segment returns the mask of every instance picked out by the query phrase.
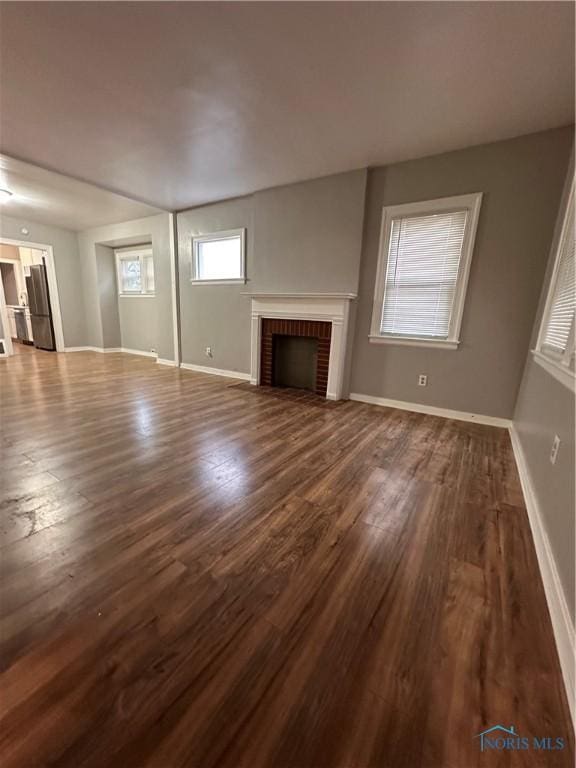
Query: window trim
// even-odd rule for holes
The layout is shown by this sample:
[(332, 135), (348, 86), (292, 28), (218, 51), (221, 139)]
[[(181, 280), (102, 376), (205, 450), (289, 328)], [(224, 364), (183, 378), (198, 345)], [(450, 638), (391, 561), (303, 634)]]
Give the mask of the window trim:
[[(380, 231), (378, 258), (369, 341), (373, 343), (428, 347), (447, 349), (457, 349), (460, 342), (459, 337), (474, 245), (483, 193), (471, 193), (461, 195), (383, 207)], [(382, 334), (380, 331), (385, 291), (388, 254), (392, 222), (393, 218), (446, 213), (467, 208), (469, 214), (466, 224), (458, 273), (452, 314), (447, 339), (421, 336), (411, 337), (402, 335)]]
[[(237, 229), (225, 230), (193, 236), (192, 241), (191, 274), (190, 282), (194, 285), (223, 285), (246, 284), (246, 228), (239, 228)], [(235, 238), (240, 237), (240, 260), (241, 272), (240, 276), (236, 278), (212, 279), (203, 279), (198, 276), (198, 247), (201, 243)]]
[(576, 392), (576, 373), (571, 367), (571, 360), (573, 353), (576, 320), (573, 320), (571, 329), (567, 342), (566, 349), (563, 354), (556, 354), (550, 350), (546, 350), (544, 343), (546, 330), (552, 307), (559, 272), (561, 255), (566, 241), (571, 210), (576, 204), (576, 194), (575, 189), (576, 181), (573, 177), (567, 203), (564, 211), (561, 232), (555, 250), (553, 271), (548, 285), (546, 299), (540, 322), (536, 345), (532, 352), (533, 359), (553, 377), (573, 392)]
[(154, 298), (156, 294), (155, 291), (148, 291), (144, 290), (145, 280), (142, 280), (142, 289), (139, 291), (122, 291), (121, 261), (126, 259), (133, 260), (137, 257), (140, 262), (142, 277), (144, 274), (143, 260), (147, 257), (153, 257), (153, 251), (152, 247), (142, 248), (143, 247), (120, 249), (115, 250), (117, 285), (118, 296), (122, 298)]

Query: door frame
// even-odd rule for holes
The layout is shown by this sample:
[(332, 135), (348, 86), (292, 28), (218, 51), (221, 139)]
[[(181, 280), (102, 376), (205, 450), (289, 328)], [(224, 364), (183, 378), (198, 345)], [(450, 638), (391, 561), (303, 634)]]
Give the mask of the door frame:
[[(44, 251), (46, 255), (45, 259), (51, 311), (54, 331), (56, 352), (65, 352), (63, 329), (54, 258), (53, 249), (52, 245), (21, 240), (15, 240), (1, 236), (0, 239), (0, 244), (12, 245), (18, 247), (26, 247)], [(5, 302), (2, 290), (3, 307), (6, 312), (6, 321), (7, 319), (7, 314)], [(10, 338), (10, 346), (11, 350), (10, 355), (13, 351), (12, 344)], [(8, 343), (6, 347), (8, 352)]]
[(0, 353), (0, 357), (7, 357), (13, 355), (13, 343), (11, 337), (4, 291), (3, 281), (0, 278), (0, 316), (2, 324), (4, 347), (4, 353)]

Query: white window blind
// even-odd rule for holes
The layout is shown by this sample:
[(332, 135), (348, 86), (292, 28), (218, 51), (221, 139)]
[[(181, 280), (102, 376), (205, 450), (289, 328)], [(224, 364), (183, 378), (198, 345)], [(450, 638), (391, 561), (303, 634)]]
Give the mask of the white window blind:
[(448, 339), (451, 317), (455, 300), (464, 238), (468, 215), (467, 209), (429, 215), (394, 218), (391, 223), (380, 333), (386, 335), (439, 339)]
[(545, 323), (542, 339), (542, 351), (551, 353), (558, 356), (564, 356), (568, 351), (568, 346), (574, 321), (576, 304), (576, 249), (574, 227), (574, 205), (569, 205), (564, 230), (564, 236), (558, 255), (558, 264), (548, 312)]

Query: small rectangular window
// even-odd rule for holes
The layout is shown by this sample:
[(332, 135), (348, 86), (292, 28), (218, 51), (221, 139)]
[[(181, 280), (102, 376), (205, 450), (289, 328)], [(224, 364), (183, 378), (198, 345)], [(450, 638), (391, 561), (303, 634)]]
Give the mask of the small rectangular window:
[(383, 213), (379, 260), (370, 340), (382, 343), (428, 344), (435, 346), (457, 347), (467, 282), (481, 200), (481, 194), (475, 194), (383, 208)]
[(535, 357), (553, 376), (574, 390), (575, 383), (574, 365), (575, 345), (576, 277), (575, 201), (574, 180), (565, 213), (552, 275), (536, 348), (534, 352)]
[(245, 282), (245, 229), (238, 229), (193, 237), (192, 248), (192, 281), (200, 283), (226, 283)]
[(155, 290), (153, 256), (151, 249), (139, 249), (137, 250), (116, 251), (118, 283), (118, 291), (120, 296), (153, 296)]

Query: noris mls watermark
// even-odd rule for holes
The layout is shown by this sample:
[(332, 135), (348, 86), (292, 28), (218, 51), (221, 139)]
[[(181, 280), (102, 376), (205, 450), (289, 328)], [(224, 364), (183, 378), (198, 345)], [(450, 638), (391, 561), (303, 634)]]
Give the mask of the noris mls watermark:
[(516, 731), (514, 725), (506, 726), (497, 724), (474, 736), (474, 738), (479, 739), (480, 750), (483, 752), (492, 750), (501, 751), (524, 751), (529, 750), (548, 751), (561, 750), (565, 748), (565, 740), (563, 737), (546, 735), (529, 737), (519, 735)]

